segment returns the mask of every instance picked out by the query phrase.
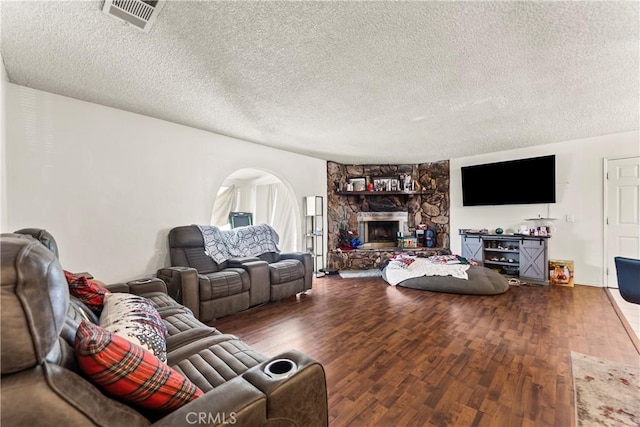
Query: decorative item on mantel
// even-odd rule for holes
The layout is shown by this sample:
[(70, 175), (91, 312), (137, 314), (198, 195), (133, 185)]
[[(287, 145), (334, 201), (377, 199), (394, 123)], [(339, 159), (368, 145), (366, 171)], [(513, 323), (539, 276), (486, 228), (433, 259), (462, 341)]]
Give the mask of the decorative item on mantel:
[(339, 239), (338, 245), (338, 249), (345, 250), (351, 250), (359, 248), (363, 244), (357, 232), (348, 230), (341, 229)]
[(401, 174), (399, 178), (399, 186), (401, 191), (408, 192), (413, 191), (415, 188), (415, 181), (413, 181), (412, 176), (408, 174), (407, 175)]

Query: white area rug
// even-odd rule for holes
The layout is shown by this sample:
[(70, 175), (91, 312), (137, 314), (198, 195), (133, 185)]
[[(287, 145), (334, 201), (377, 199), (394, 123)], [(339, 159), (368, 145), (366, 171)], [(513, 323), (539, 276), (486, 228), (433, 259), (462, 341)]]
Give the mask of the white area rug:
[(342, 278), (361, 278), (382, 277), (382, 271), (378, 269), (370, 269), (368, 270), (347, 270), (339, 271), (339, 276)]
[(640, 425), (640, 369), (636, 366), (628, 366), (575, 352), (571, 352), (573, 378), (574, 382), (576, 415), (576, 426), (581, 427), (601, 426), (612, 427), (631, 427)]

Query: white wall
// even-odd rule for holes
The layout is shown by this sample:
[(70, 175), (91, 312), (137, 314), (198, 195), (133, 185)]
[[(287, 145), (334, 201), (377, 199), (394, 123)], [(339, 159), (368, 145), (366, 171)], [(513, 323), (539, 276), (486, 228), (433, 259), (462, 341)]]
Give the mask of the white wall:
[[(302, 216), (302, 197), (308, 195), (326, 195), (326, 166), (324, 161), (281, 151), (147, 117), (6, 83), (5, 67), (0, 67), (2, 111), (6, 117), (2, 135), (1, 171), (4, 176), (0, 230), (6, 233), (24, 227), (42, 227), (51, 231), (59, 243), (63, 267), (73, 271), (90, 271), (105, 282), (127, 280), (152, 274), (160, 267), (168, 264), (167, 232), (173, 226), (194, 223), (209, 223), (216, 192), (226, 177), (237, 169), (249, 167), (268, 171), (289, 184), (295, 193)], [(527, 218), (540, 215), (558, 218), (550, 245), (550, 258), (575, 260), (576, 283), (602, 286), (603, 280), (603, 158), (640, 156), (639, 132), (629, 132), (451, 160), (451, 250), (460, 253), (459, 228), (514, 229)], [(557, 204), (485, 207), (462, 207), (460, 176), (460, 166), (541, 155), (557, 154)], [(567, 214), (575, 216), (574, 224), (564, 221)]]
[[(525, 219), (539, 216), (558, 218), (552, 222), (554, 229), (549, 245), (549, 258), (575, 260), (575, 283), (602, 286), (604, 277), (603, 258), (604, 247), (603, 166), (605, 158), (630, 157), (640, 155), (640, 133), (636, 131), (550, 144), (477, 156), (454, 159), (450, 161), (451, 191), (451, 249), (453, 253), (460, 253), (460, 239), (456, 234), (460, 228), (480, 229), (485, 228), (490, 230), (500, 227), (506, 230), (515, 229), (521, 224), (527, 224)], [(469, 165), (545, 155), (556, 154), (557, 203), (553, 204), (462, 207), (460, 167)], [(504, 177), (518, 180), (531, 179), (536, 177)], [(574, 223), (565, 221), (568, 214), (574, 216)]]
[(170, 228), (180, 225), (209, 223), (216, 192), (226, 177), (239, 168), (254, 168), (268, 171), (290, 185), (296, 196), (302, 218), (302, 197), (313, 194), (326, 196), (326, 163), (321, 160), (286, 152), (143, 116), (7, 83), (7, 191), (8, 215), (1, 231), (10, 232), (23, 227), (42, 227), (53, 233), (60, 248), (62, 266), (69, 271), (91, 271), (98, 279), (109, 282), (133, 279), (154, 274), (158, 268), (169, 264), (167, 234)]

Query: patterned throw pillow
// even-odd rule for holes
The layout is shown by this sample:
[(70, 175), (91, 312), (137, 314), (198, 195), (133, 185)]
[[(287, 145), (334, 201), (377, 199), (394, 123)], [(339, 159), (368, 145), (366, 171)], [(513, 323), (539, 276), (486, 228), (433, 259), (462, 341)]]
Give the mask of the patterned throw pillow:
[(140, 407), (163, 411), (171, 411), (201, 396), (203, 392), (188, 379), (158, 359), (151, 353), (125, 339), (89, 322), (82, 321), (77, 331), (75, 342), (75, 354), (80, 369), (95, 383), (106, 392), (127, 402)]
[(101, 327), (126, 339), (150, 351), (163, 362), (167, 361), (166, 343), (167, 328), (158, 312), (149, 301), (142, 297), (136, 295), (124, 293), (108, 293), (104, 299), (104, 307), (100, 316), (99, 323)]
[(84, 276), (77, 276), (67, 271), (64, 271), (69, 287), (69, 293), (82, 301), (85, 305), (98, 314), (100, 314), (103, 307), (104, 297), (109, 291), (109, 290)]

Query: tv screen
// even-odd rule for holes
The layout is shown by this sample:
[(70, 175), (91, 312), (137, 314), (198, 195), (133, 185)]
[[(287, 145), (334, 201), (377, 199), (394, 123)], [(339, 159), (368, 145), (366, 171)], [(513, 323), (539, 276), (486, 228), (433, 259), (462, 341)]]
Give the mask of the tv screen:
[(463, 206), (523, 204), (556, 203), (555, 172), (555, 155), (546, 156), (462, 167), (461, 169)]

